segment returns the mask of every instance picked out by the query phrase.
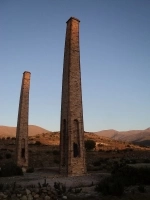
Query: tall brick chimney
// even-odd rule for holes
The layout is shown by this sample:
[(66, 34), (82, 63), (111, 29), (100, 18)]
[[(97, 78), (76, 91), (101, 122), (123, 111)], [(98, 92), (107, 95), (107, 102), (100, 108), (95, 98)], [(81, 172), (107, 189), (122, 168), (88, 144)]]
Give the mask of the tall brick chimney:
[(26, 71), (23, 74), (21, 90), (20, 96), (20, 100), (18, 114), (18, 118), (16, 134), (16, 161), (17, 165), (21, 167), (26, 168), (28, 167), (28, 120), (29, 102), (29, 97), (30, 81), (30, 77), (31, 73)]
[(64, 54), (63, 75), (62, 88), (61, 111), (60, 139), (60, 173), (65, 174), (69, 176), (74, 176), (81, 175), (86, 173), (85, 157), (84, 138), (83, 112), (82, 103), (81, 77), (80, 66), (80, 58), (79, 35), (79, 25), (80, 21), (72, 16), (67, 22), (66, 34)]

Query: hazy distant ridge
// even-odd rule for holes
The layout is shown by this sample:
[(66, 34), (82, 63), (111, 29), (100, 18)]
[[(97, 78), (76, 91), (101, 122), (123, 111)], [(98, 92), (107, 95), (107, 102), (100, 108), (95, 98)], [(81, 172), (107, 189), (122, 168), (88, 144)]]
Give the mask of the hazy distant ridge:
[[(117, 140), (130, 142), (134, 142), (150, 146), (150, 128), (148, 128), (144, 130), (139, 130), (121, 131), (117, 131), (112, 129), (108, 130), (104, 130), (97, 132), (92, 132), (99, 136), (101, 136), (108, 137), (108, 138)], [(16, 127), (2, 126), (0, 126), (0, 137), (15, 137), (16, 135)], [(53, 132), (48, 130), (47, 130), (41, 127), (33, 125), (29, 125), (29, 136), (33, 136), (44, 133)]]
[[(15, 137), (16, 135), (16, 127), (2, 126), (0, 126), (0, 137)], [(39, 134), (45, 133), (47, 132), (51, 132), (47, 130), (38, 126), (33, 125), (29, 125), (29, 136), (33, 136)]]
[(130, 142), (134, 142), (147, 145), (150, 145), (150, 128), (143, 130), (137, 130), (123, 131), (119, 131), (121, 132), (114, 130), (105, 130), (97, 132), (94, 133), (100, 136), (103, 136), (108, 137), (112, 139), (124, 141)]

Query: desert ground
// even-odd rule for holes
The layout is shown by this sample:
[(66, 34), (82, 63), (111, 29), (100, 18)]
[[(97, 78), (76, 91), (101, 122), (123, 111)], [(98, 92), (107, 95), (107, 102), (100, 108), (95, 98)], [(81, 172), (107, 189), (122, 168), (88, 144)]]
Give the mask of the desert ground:
[[(138, 167), (143, 166), (150, 167), (150, 148), (147, 146), (141, 146), (133, 144), (129, 142), (120, 141), (111, 139), (108, 137), (99, 136), (95, 134), (86, 132), (85, 135), (85, 140), (93, 140), (97, 143), (93, 150), (87, 150), (86, 154), (87, 174), (82, 176), (70, 177), (65, 177), (59, 174), (59, 132), (50, 132), (40, 133), (44, 129), (40, 129), (37, 135), (32, 133), (29, 137), (29, 168), (34, 169), (33, 173), (26, 173), (22, 176), (4, 177), (0, 177), (0, 184), (12, 184), (15, 182), (19, 185), (37, 187), (39, 183), (43, 184), (45, 180), (47, 184), (53, 188), (54, 188), (54, 183), (57, 182), (64, 184), (67, 190), (71, 187), (75, 192), (67, 194), (67, 199), (105, 199), (134, 199), (150, 199), (150, 189), (148, 185), (145, 186), (145, 191), (147, 192), (142, 193), (138, 191), (138, 186), (132, 186), (125, 188), (123, 197), (110, 196), (110, 195), (105, 196), (95, 191), (95, 187), (99, 182), (105, 178), (110, 176), (114, 166), (121, 164), (126, 164), (130, 166)], [(5, 163), (13, 162), (15, 158), (15, 137), (8, 136), (4, 138), (3, 134), (0, 140), (0, 167)], [(76, 188), (80, 190), (82, 191), (76, 193)]]

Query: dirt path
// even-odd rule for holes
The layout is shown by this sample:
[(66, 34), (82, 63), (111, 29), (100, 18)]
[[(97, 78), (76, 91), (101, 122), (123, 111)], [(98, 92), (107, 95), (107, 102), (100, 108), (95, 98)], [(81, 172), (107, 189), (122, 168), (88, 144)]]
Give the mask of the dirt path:
[(39, 181), (42, 185), (44, 183), (44, 179), (46, 178), (46, 182), (50, 184), (49, 185), (53, 186), (54, 184), (54, 182), (58, 182), (63, 183), (68, 187), (83, 187), (97, 184), (102, 178), (107, 176), (110, 174), (106, 173), (89, 173), (85, 175), (81, 176), (70, 177), (66, 177), (59, 174), (58, 173), (56, 169), (53, 168), (49, 169), (41, 169), (43, 170), (36, 169), (34, 173), (25, 173), (24, 176), (8, 177), (1, 177), (0, 182), (1, 183), (10, 184), (16, 182), (16, 184), (24, 185), (37, 185)]

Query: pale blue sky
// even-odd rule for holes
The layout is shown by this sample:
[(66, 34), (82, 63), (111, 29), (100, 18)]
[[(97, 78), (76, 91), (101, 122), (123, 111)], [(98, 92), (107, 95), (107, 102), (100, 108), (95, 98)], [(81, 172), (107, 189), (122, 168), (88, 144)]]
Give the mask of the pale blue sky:
[(134, 129), (147, 129), (150, 125), (150, 0), (0, 0), (0, 125), (16, 126), (17, 122), (18, 109), (22, 75), (24, 71), (31, 71), (31, 77), (30, 99), (29, 120), (29, 124), (37, 125), (52, 131), (56, 131), (60, 129), (60, 116), (62, 76), (66, 21), (72, 16), (80, 19), (80, 38), (81, 62), (84, 120), (84, 126), (86, 131), (97, 131), (105, 129), (127, 130)]

